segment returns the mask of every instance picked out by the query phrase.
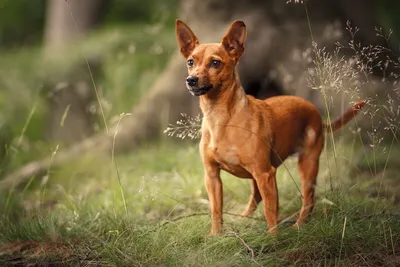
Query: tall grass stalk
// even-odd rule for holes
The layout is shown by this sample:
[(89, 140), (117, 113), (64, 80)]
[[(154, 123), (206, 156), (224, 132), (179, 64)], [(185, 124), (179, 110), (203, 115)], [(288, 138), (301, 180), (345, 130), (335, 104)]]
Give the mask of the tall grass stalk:
[(37, 97), (36, 99), (25, 122), (23, 128), (16, 144), (17, 148), (19, 148), (22, 142), (26, 131), (36, 110), (38, 102), (39, 99)]
[(115, 159), (115, 144), (118, 133), (119, 127), (119, 125), (121, 121), (124, 117), (132, 115), (129, 113), (123, 113), (121, 114), (120, 114), (116, 127), (115, 132), (113, 138), (112, 149), (111, 153), (112, 153), (111, 157), (112, 165), (115, 169), (118, 181), (118, 183), (125, 210), (126, 215), (128, 215), (128, 211), (127, 204), (121, 180), (119, 169)]
[[(24, 124), (19, 137), (16, 144), (16, 148), (18, 149), (20, 148), (27, 129), (31, 121), (33, 116), (36, 111), (39, 99), (37, 97), (34, 103)], [(8, 211), (8, 210), (12, 196), (13, 195), (16, 184), (15, 181), (10, 188), (8, 194), (5, 205), (5, 210)], [(33, 176), (29, 181), (29, 185), (33, 180)], [(27, 188), (28, 185), (26, 185), (24, 189)], [(6, 154), (8, 154), (8, 149), (7, 152)]]
[(342, 254), (343, 242), (345, 234), (346, 229), (347, 217), (348, 216), (345, 216), (343, 224), (343, 229), (342, 231), (341, 240), (339, 252), (339, 257), (338, 262), (339, 264), (340, 260)]
[(47, 171), (45, 176), (43, 176), (41, 183), (41, 195), (40, 202), (41, 206), (44, 206), (45, 200), (45, 195), (48, 181), (49, 181), (51, 173), (50, 173), (54, 158), (56, 155), (58, 151), (59, 147), (59, 145), (56, 145), (55, 149), (52, 152), (52, 153)]

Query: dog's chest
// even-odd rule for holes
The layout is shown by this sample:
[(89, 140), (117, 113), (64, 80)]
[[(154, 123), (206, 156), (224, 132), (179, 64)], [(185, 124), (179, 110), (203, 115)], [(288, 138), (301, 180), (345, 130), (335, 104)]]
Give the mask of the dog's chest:
[(210, 143), (208, 147), (210, 152), (215, 160), (219, 163), (234, 166), (238, 166), (240, 163), (237, 147), (233, 145), (229, 146), (230, 145), (221, 146), (217, 146), (214, 144)]
[[(225, 121), (216, 123), (218, 117), (214, 117), (210, 123), (210, 119), (206, 120), (203, 120), (203, 131), (202, 138), (203, 148), (207, 151), (206, 154), (219, 164), (220, 168), (236, 176), (243, 178), (248, 178), (252, 176), (245, 170), (243, 160), (242, 162), (244, 140), (248, 140), (248, 136), (247, 132), (237, 131), (233, 131), (229, 128), (227, 131), (227, 127), (222, 127), (219, 125), (229, 125), (229, 123)], [(238, 123), (233, 122), (234, 125)], [(209, 127), (210, 125), (215, 127)]]
[(226, 125), (226, 121), (222, 122), (222, 123), (218, 121), (218, 117), (214, 117), (212, 120), (211, 125), (217, 125), (214, 129), (210, 129), (210, 131), (207, 131), (207, 137), (206, 145), (209, 155), (216, 161), (221, 164), (228, 166), (236, 166), (240, 164), (239, 156), (239, 152), (237, 147), (233, 141), (235, 136), (230, 136), (224, 128), (218, 127), (218, 125)]
[(243, 162), (241, 161), (239, 149), (235, 145), (227, 146), (224, 145), (220, 146), (211, 146), (211, 143), (208, 147), (208, 150), (211, 157), (219, 164), (220, 168), (238, 177), (245, 178), (250, 178), (251, 176), (245, 169), (243, 166)]

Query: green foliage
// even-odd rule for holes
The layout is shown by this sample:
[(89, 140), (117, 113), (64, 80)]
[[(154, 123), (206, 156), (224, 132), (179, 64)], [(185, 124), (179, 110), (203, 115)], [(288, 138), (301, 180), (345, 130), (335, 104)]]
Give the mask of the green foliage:
[[(107, 122), (122, 113), (130, 112), (131, 108), (150, 87), (155, 78), (165, 65), (175, 46), (175, 41), (173, 37), (173, 30), (170, 24), (160, 24), (155, 31), (152, 25), (141, 24), (132, 26), (116, 26), (105, 28), (94, 33), (81, 42), (66, 49), (67, 54), (60, 56), (56, 62), (45, 61), (42, 50), (38, 48), (27, 48), (12, 52), (6, 50), (0, 51), (1, 62), (0, 67), (0, 119), (1, 131), (0, 142), (3, 148), (7, 147), (9, 154), (0, 159), (12, 164), (11, 169), (15, 168), (26, 162), (50, 154), (54, 144), (43, 142), (45, 126), (48, 119), (48, 94), (57, 84), (67, 81), (71, 82), (84, 78), (90, 82), (89, 71), (84, 58), (94, 59), (99, 63), (101, 71), (94, 78), (96, 85), (100, 91), (101, 100), (105, 110)], [(98, 113), (98, 120), (97, 130), (102, 131), (104, 124)], [(88, 87), (93, 90), (93, 84), (89, 83)], [(79, 67), (79, 75), (75, 73)]]
[[(13, 50), (8, 47), (37, 43), (42, 37), (47, 1), (23, 1), (0, 0), (0, 124), (1, 128), (0, 137), (0, 174), (7, 170), (16, 168), (22, 164), (46, 155), (54, 148), (54, 144), (44, 141), (44, 133), (49, 115), (49, 94), (59, 83), (76, 81), (80, 79), (91, 80), (90, 73), (85, 61), (87, 58), (92, 68), (96, 67), (90, 63), (92, 59), (99, 63), (100, 72), (94, 74), (95, 83), (99, 90), (101, 101), (106, 113), (106, 120), (110, 121), (123, 112), (129, 112), (131, 108), (148, 89), (159, 72), (163, 68), (175, 46), (172, 28), (177, 1), (148, 1), (144, 3), (137, 1), (106, 1), (105, 17), (100, 25), (100, 30), (93, 32), (83, 41), (71, 46), (54, 62), (46, 61), (41, 48), (25, 46)], [(98, 113), (98, 103), (93, 103), (97, 124), (95, 128), (99, 131), (103, 130), (104, 124)], [(135, 21), (134, 25), (125, 24), (128, 21)], [(92, 83), (87, 86), (94, 90)]]
[(28, 0), (0, 0), (0, 46), (22, 44), (30, 44), (38, 42), (41, 38), (44, 23), (46, 0), (40, 0), (30, 1)]
[(386, 29), (392, 29), (393, 31), (393, 43), (396, 44), (400, 41), (400, 19), (398, 15), (398, 11), (400, 10), (400, 5), (399, 1), (395, 0), (384, 0), (382, 1), (376, 1), (377, 11), (377, 15), (379, 19), (380, 24)]
[(134, 0), (114, 0), (109, 3), (110, 8), (109, 12), (107, 12), (104, 23), (138, 22), (148, 22), (152, 23), (160, 21), (160, 19), (165, 20), (171, 21), (175, 19), (175, 11), (173, 7), (177, 7), (179, 2), (178, 0), (150, 0), (146, 1)]
[[(0, 47), (6, 47), (28, 45), (40, 43), (42, 39), (45, 25), (45, 20), (47, 5), (49, 1), (41, 0), (29, 1), (31, 0), (0, 0)], [(143, 24), (146, 23), (172, 22), (175, 17), (175, 13), (178, 5), (178, 0), (150, 0), (146, 1), (130, 0), (103, 0), (104, 6), (101, 12), (101, 16), (100, 26), (120, 25), (132, 22)]]

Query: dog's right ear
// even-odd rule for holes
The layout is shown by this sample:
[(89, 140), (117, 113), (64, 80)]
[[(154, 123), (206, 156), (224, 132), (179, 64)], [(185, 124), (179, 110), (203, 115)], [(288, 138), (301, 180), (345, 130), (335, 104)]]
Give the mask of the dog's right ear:
[(188, 58), (195, 48), (195, 47), (199, 45), (199, 41), (198, 39), (192, 31), (185, 23), (180, 20), (176, 19), (176, 36), (180, 49), (181, 54), (186, 58)]

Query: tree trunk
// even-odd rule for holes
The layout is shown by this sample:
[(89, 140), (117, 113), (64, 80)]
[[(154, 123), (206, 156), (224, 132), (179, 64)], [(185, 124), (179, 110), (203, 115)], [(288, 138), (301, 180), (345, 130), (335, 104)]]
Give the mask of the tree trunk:
[(48, 4), (46, 20), (44, 45), (46, 50), (51, 50), (51, 52), (59, 49), (63, 46), (84, 37), (96, 24), (100, 16), (99, 12), (104, 1), (102, 0), (87, 0), (83, 1), (79, 0), (49, 0)]
[[(92, 135), (94, 131), (93, 126), (94, 116), (89, 111), (89, 106), (94, 102), (95, 96), (92, 87), (92, 78), (89, 74), (88, 69), (89, 62), (84, 59), (77, 66), (71, 67), (69, 73), (60, 80), (49, 86), (48, 103), (50, 111), (48, 114), (47, 123), (45, 130), (45, 136), (50, 140), (67, 144), (71, 144), (84, 139)], [(65, 54), (73, 43), (85, 37), (88, 32), (94, 28), (100, 18), (101, 8), (105, 1), (101, 0), (48, 0), (48, 6), (45, 32), (44, 45), (45, 59), (51, 64), (60, 60), (65, 60)]]

